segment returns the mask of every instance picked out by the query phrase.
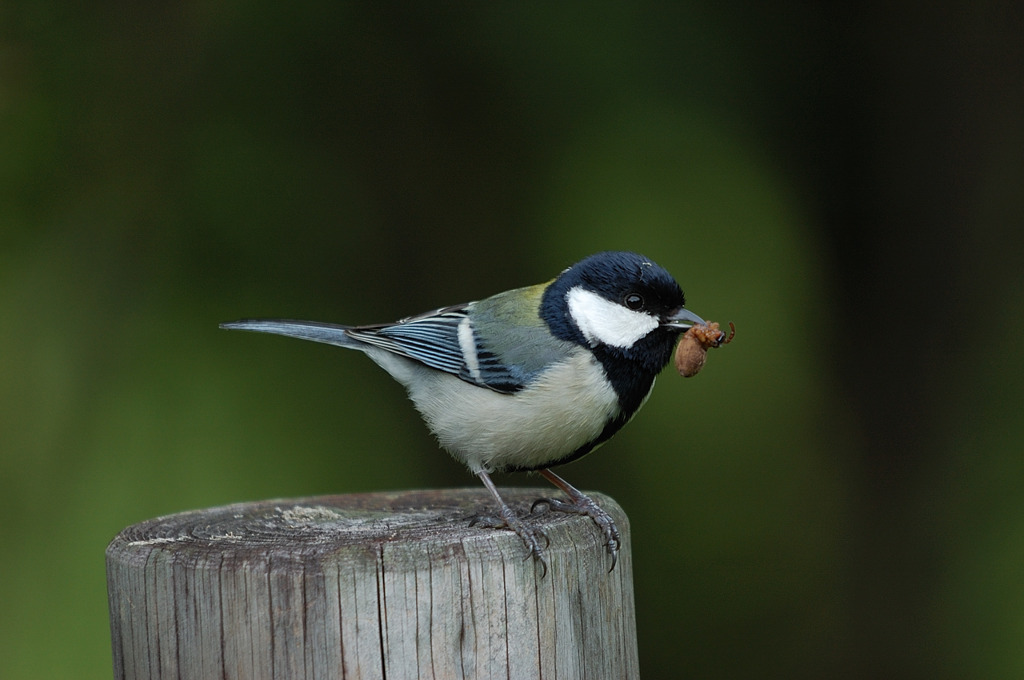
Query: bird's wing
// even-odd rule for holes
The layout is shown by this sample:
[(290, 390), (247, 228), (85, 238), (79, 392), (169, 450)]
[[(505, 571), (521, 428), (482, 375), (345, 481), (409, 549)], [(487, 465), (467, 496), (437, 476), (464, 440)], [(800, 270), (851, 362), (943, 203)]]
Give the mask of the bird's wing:
[[(530, 366), (517, 363), (510, 364), (483, 342), (474, 327), (470, 313), (477, 302), (443, 308), (390, 324), (352, 327), (345, 331), (348, 336), (359, 341), (420, 362), (435, 369), (450, 373), (468, 382), (502, 393), (514, 393), (526, 387), (542, 370), (543, 366)], [(516, 341), (528, 343), (532, 338), (525, 338), (523, 328), (510, 333), (517, 336)]]
[(435, 369), (459, 375), (465, 363), (459, 339), (459, 326), (467, 316), (467, 305), (459, 305), (440, 309), (429, 313), (407, 318), (395, 323), (348, 328), (347, 334), (356, 340), (420, 362)]

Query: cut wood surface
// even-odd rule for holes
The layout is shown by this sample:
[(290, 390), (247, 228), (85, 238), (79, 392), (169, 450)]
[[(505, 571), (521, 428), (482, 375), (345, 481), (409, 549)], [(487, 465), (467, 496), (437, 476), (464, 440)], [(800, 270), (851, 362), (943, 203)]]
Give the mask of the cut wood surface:
[(612, 572), (601, 532), (588, 517), (529, 509), (534, 499), (553, 495), (550, 489), (502, 489), (502, 494), (516, 511), (547, 534), (546, 569), (527, 556), (523, 542), (511, 531), (468, 526), (473, 515), (493, 513), (493, 501), (485, 490), (476, 488), (328, 496), (255, 502), (181, 513), (140, 523), (123, 530), (106, 549), (115, 678), (144, 679), (498, 678), (621, 679), (638, 677), (629, 526), (622, 509), (606, 496), (591, 494), (616, 520), (623, 536), (618, 564)]

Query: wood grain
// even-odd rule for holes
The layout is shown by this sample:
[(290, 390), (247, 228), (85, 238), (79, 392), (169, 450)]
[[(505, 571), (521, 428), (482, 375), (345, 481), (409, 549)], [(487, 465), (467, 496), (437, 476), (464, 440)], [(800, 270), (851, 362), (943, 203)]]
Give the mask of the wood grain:
[[(618, 564), (612, 573), (600, 532), (589, 518), (552, 512), (529, 514), (529, 520), (548, 534), (547, 573), (527, 555), (520, 538), (508, 531), (468, 526), (471, 516), (492, 513), (492, 501), (482, 488), (331, 496), (257, 502), (183, 513), (147, 521), (124, 529), (106, 549), (115, 677), (128, 679), (401, 678), (637, 678), (638, 671), (628, 518), (608, 496), (592, 495), (618, 522), (624, 540)], [(505, 498), (520, 515), (528, 515), (532, 500), (551, 493), (548, 489), (502, 489)]]

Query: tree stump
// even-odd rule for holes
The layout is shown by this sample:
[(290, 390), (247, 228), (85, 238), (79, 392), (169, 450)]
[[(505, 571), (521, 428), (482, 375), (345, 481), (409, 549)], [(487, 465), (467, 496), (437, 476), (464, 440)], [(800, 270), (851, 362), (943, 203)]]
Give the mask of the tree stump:
[[(628, 519), (608, 496), (592, 495), (616, 520), (622, 535), (622, 549), (614, 571), (600, 531), (588, 517), (551, 512), (532, 513), (527, 520), (547, 532), (546, 569), (527, 556), (523, 543), (513, 532), (468, 526), (473, 515), (494, 513), (493, 501), (483, 488), (328, 496), (247, 503), (170, 515), (125, 528), (111, 543), (106, 552), (115, 678), (146, 679), (437, 678), (638, 678), (638, 668)], [(532, 501), (551, 493), (546, 489), (502, 489), (506, 501), (521, 515), (528, 514)]]

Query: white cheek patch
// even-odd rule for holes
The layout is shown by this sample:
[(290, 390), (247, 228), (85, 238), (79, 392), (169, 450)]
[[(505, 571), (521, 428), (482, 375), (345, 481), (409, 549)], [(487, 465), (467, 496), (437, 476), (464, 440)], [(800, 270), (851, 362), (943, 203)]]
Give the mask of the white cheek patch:
[(576, 286), (567, 293), (567, 302), (570, 313), (577, 326), (592, 346), (603, 344), (621, 348), (628, 348), (654, 330), (660, 325), (658, 319), (648, 313), (631, 310), (621, 305), (606, 299), (595, 293)]

